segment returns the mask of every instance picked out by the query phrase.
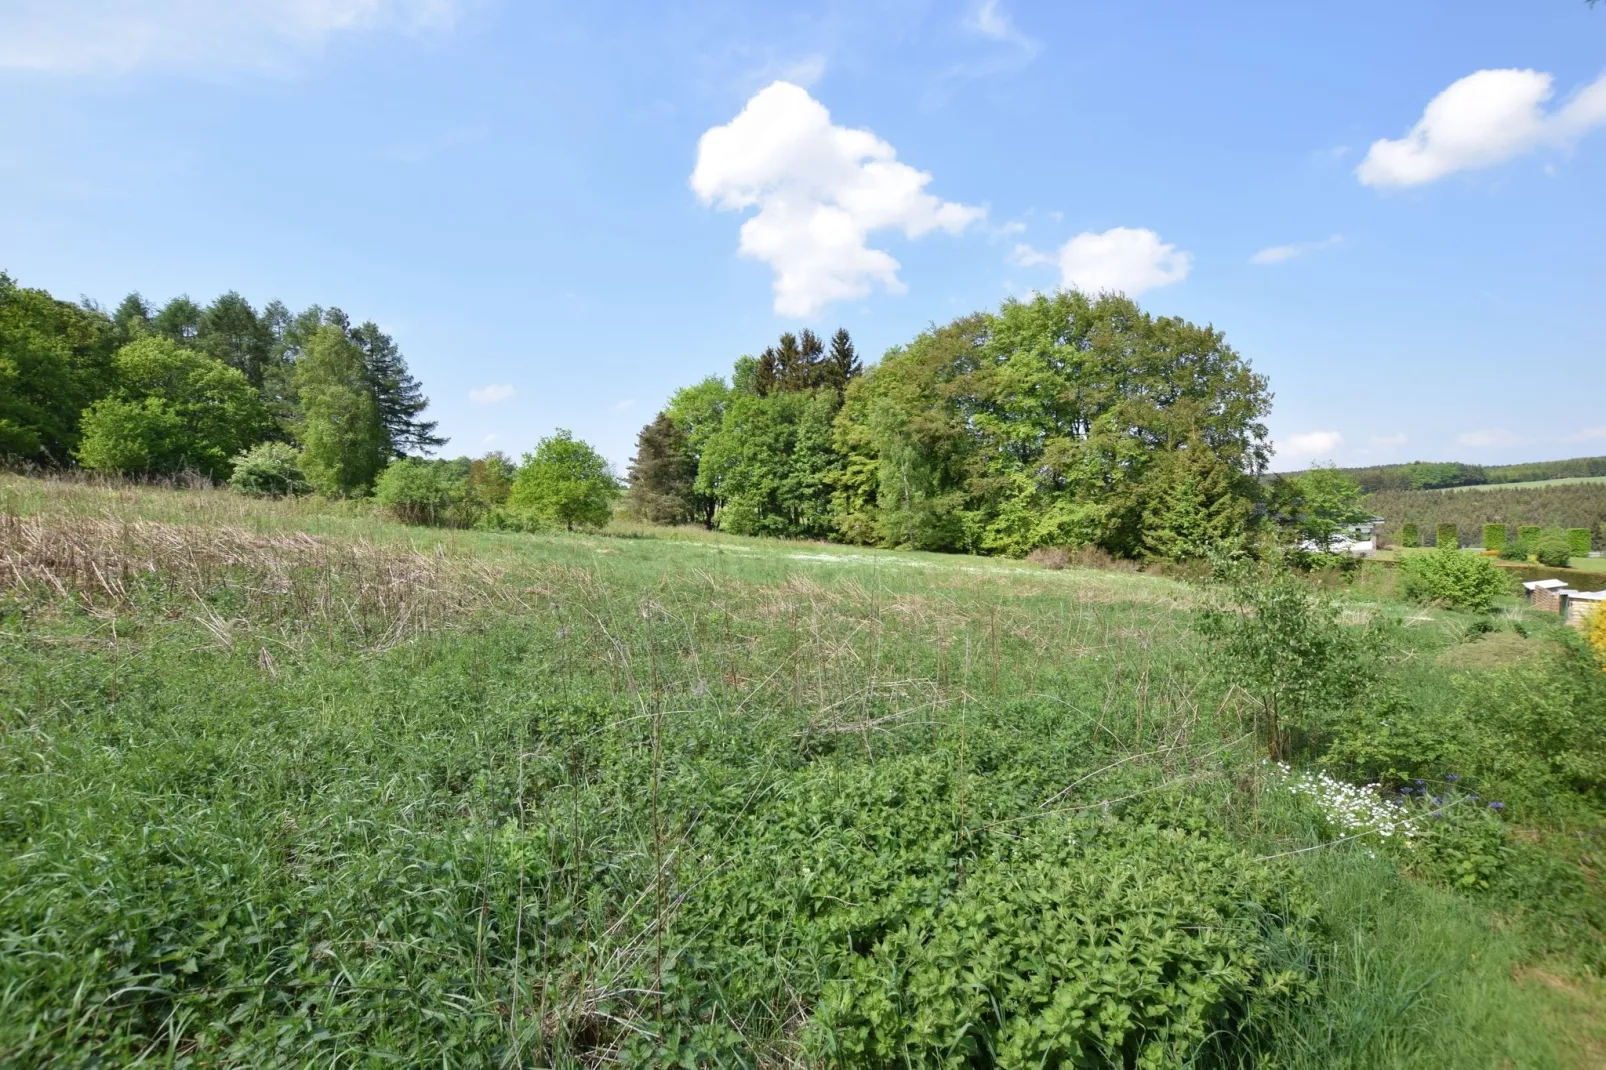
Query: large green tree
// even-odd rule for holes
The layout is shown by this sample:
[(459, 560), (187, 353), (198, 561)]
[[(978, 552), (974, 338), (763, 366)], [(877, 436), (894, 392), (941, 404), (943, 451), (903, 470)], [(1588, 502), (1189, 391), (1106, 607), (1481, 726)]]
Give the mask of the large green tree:
[(159, 335), (150, 335), (123, 346), (114, 356), (114, 390), (85, 411), (77, 457), (85, 467), (105, 471), (161, 473), (193, 468), (215, 479), (227, 478), (233, 456), (262, 439), (270, 422), (260, 398), (242, 372), (204, 354)]
[(1360, 505), (1363, 495), (1361, 485), (1334, 466), (1316, 464), (1300, 475), (1287, 479), (1280, 493), (1274, 491), (1272, 497), (1283, 514), (1285, 529), (1297, 539), (1307, 541), (1320, 551), (1329, 551), (1335, 542), (1350, 526), (1366, 520), (1371, 514)]
[[(719, 376), (710, 376), (696, 384), (676, 390), (665, 410), (682, 437), (683, 448), (691, 459), (694, 470), (700, 469), (701, 461), (709, 443), (720, 427), (733, 390)], [(694, 517), (708, 527), (714, 527), (717, 502), (712, 495), (699, 488), (694, 478), (691, 501)], [(750, 369), (753, 365), (752, 358), (742, 358), (738, 365), (745, 361)]]
[(508, 502), (510, 507), (534, 518), (544, 525), (560, 526), (572, 531), (575, 527), (601, 527), (610, 520), (612, 506), (619, 493), (618, 483), (604, 458), (585, 442), (575, 439), (569, 431), (560, 428), (553, 436), (541, 440), (533, 452), (525, 455), (517, 473)]
[(1144, 525), (1174, 492), (1168, 454), (1186, 448), (1227, 470), (1223, 493), (1241, 501), (1225, 511), (1244, 516), (1268, 457), (1264, 416), (1271, 402), (1264, 378), (1253, 373), (1216, 331), (1177, 319), (1151, 317), (1126, 298), (1071, 292), (1006, 303), (998, 313), (964, 317), (892, 352), (851, 388), (836, 430), (844, 465), (838, 504), (838, 529), (851, 538), (872, 537), (881, 544), (1022, 554), (1037, 546), (1094, 544), (1126, 557), (1145, 554)]
[(93, 309), (57, 300), (43, 290), (19, 287), (5, 274), (0, 272), (0, 457), (16, 457), (39, 463), (65, 463), (79, 444), (81, 411), (112, 388), (114, 378), (112, 359), (117, 331), (110, 318)]
[(326, 323), (308, 331), (295, 364), (295, 389), (299, 399), (300, 419), (295, 432), (303, 451), (303, 471), (314, 488), (328, 497), (345, 497), (366, 495), (391, 454), (390, 441), (368, 375), (363, 352), (340, 323)]

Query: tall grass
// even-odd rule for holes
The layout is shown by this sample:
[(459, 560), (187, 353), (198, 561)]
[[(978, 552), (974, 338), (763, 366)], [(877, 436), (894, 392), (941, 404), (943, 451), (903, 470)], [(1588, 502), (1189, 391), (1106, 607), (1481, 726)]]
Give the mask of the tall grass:
[[(880, 932), (943, 900), (995, 852), (1040, 830), (1094, 829), (1123, 815), (1228, 837), (1245, 858), (1300, 852), (1277, 862), (1321, 904), (1324, 935), (1268, 947), (1314, 979), (1305, 997), (1239, 1007), (1195, 1061), (1216, 1066), (1567, 1065), (1543, 989), (1513, 978), (1525, 946), (1478, 905), (1409, 880), (1363, 841), (1324, 847), (1320, 823), (1268, 785), (1243, 696), (1213, 671), (1188, 622), (1193, 589), (1155, 576), (632, 530), (609, 536), (504, 536), (402, 529), (353, 507), (250, 501), (220, 492), (50, 483), (0, 478), (0, 655), (0, 1064), (247, 1065), (376, 1062), (569, 1066), (670, 1059), (779, 1066), (802, 1062), (808, 1024), (844, 961), (824, 932)], [(1432, 654), (1459, 639), (1460, 623), (1445, 616), (1405, 630), (1397, 658), (1438, 680)], [(783, 848), (835, 861), (837, 885), (786, 870)], [(775, 839), (786, 821), (814, 830), (800, 841)], [(767, 932), (757, 943), (720, 934)]]

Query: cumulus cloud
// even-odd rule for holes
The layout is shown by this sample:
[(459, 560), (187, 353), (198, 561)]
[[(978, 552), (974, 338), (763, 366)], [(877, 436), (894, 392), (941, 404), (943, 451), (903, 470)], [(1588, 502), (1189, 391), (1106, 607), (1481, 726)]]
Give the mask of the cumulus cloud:
[(1157, 233), (1149, 229), (1116, 227), (1101, 233), (1085, 232), (1070, 239), (1054, 254), (1045, 253), (1023, 244), (1016, 244), (1010, 255), (1011, 262), (1020, 266), (1058, 264), (1061, 287), (1090, 293), (1121, 292), (1133, 298), (1148, 290), (1182, 281), (1191, 271), (1192, 255), (1162, 241)]
[(1282, 452), (1291, 456), (1311, 457), (1330, 454), (1340, 446), (1344, 438), (1340, 432), (1332, 430), (1319, 430), (1287, 436), (1287, 440), (1280, 440), (1277, 444)]
[(1476, 430), (1458, 435), (1456, 440), (1459, 445), (1474, 447), (1508, 446), (1522, 444), (1525, 440), (1509, 430), (1498, 428)]
[(1376, 140), (1355, 172), (1362, 183), (1373, 187), (1405, 187), (1431, 182), (1455, 172), (1492, 166), (1543, 146), (1568, 146), (1596, 127), (1606, 124), (1606, 74), (1600, 77), (1559, 108), (1547, 111), (1544, 106), (1553, 94), (1553, 76), (1530, 69), (1492, 69), (1478, 71), (1451, 84), (1428, 104), (1421, 118), (1403, 138)]
[(13, 0), (0, 6), (0, 68), (69, 73), (119, 74), (143, 68), (279, 69), (298, 55), (318, 50), (328, 38), (340, 32), (373, 29), (420, 32), (451, 27), (461, 0), (147, 0), (138, 4), (122, 0)]
[(912, 240), (938, 229), (956, 235), (985, 216), (984, 208), (942, 201), (924, 189), (933, 177), (897, 160), (892, 146), (869, 131), (834, 125), (827, 109), (798, 85), (779, 80), (755, 94), (733, 121), (707, 130), (700, 139), (691, 186), (702, 202), (722, 210), (758, 210), (740, 227), (739, 254), (768, 263), (774, 272), (774, 308), (779, 315), (810, 316), (830, 302), (866, 296), (876, 284), (893, 293), (905, 291), (896, 258), (867, 244), (871, 233), (896, 228)]
[(1257, 265), (1269, 265), (1283, 262), (1332, 247), (1342, 242), (1342, 236), (1335, 234), (1324, 240), (1268, 247), (1259, 251), (1251, 257), (1250, 262)]
[(511, 385), (501, 385), (494, 384), (469, 390), (469, 398), (473, 403), (481, 405), (489, 405), (498, 403), (514, 396), (515, 388)]

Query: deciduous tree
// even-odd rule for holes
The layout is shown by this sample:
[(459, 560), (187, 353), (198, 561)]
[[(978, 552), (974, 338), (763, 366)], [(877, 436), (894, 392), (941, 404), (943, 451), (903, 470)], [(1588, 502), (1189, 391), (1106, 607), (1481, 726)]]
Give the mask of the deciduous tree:
[(618, 484), (606, 461), (588, 444), (574, 438), (568, 430), (560, 429), (552, 436), (541, 440), (535, 451), (524, 456), (509, 499), (509, 506), (532, 516), (544, 524), (573, 529), (577, 526), (599, 527), (607, 523), (619, 491)]
[(361, 349), (350, 339), (342, 326), (329, 322), (312, 330), (295, 365), (295, 382), (300, 401), (301, 418), (295, 433), (302, 447), (303, 469), (312, 487), (330, 498), (366, 495), (390, 455), (390, 442), (371, 385)]

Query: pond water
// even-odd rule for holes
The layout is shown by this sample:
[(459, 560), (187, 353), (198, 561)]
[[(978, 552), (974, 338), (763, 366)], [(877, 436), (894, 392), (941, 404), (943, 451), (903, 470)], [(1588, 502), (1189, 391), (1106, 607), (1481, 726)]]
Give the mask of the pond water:
[(1558, 579), (1564, 581), (1573, 589), (1581, 591), (1606, 590), (1606, 573), (1566, 568), (1554, 568), (1536, 565), (1510, 565), (1502, 567), (1509, 571), (1517, 573), (1523, 582), (1545, 579)]

